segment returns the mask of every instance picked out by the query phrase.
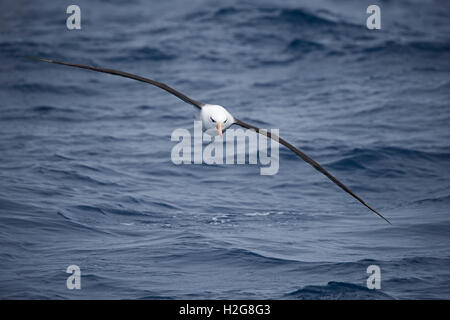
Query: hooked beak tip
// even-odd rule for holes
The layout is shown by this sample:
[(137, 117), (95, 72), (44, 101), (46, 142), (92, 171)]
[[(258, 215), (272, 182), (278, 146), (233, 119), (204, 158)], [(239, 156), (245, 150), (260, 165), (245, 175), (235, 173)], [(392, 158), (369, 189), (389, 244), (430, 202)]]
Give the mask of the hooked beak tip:
[(219, 122), (217, 125), (217, 129), (221, 138), (223, 136), (222, 129), (222, 122)]

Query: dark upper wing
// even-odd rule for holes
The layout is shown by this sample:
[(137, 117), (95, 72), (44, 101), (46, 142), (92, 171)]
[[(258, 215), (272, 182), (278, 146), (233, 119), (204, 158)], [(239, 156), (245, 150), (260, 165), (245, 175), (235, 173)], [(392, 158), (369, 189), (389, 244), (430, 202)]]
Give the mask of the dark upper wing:
[(205, 104), (190, 98), (178, 91), (170, 87), (165, 84), (146, 78), (136, 75), (120, 71), (84, 65), (70, 63), (41, 58), (27, 56), (26, 58), (28, 58), (40, 61), (57, 64), (74, 67), (115, 75), (124, 77), (151, 84), (160, 88), (174, 95), (180, 99), (195, 106), (195, 107), (200, 108)]
[(373, 212), (386, 221), (391, 224), (388, 220), (359, 197), (346, 186), (331, 174), (315, 161), (298, 149), (283, 139), (266, 131), (246, 123), (236, 118), (234, 123), (245, 128), (255, 130), (255, 131), (272, 139), (287, 147), (299, 156), (306, 162), (313, 166), (317, 170), (322, 173), (326, 176), (337, 185), (356, 199)]

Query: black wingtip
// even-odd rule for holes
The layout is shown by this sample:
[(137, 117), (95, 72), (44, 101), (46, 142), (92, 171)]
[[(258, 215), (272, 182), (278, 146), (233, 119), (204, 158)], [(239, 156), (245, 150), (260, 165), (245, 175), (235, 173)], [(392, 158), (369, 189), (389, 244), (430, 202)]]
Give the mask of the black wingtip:
[(392, 223), (386, 218), (380, 215), (389, 225), (392, 225)]
[(55, 62), (53, 60), (37, 57), (24, 55), (20, 55), (20, 57), (33, 60), (45, 62), (51, 63)]
[(368, 205), (364, 203), (366, 206), (367, 207), (373, 212), (383, 219), (384, 220), (391, 225), (393, 224), (386, 218), (381, 214), (379, 212), (372, 208)]

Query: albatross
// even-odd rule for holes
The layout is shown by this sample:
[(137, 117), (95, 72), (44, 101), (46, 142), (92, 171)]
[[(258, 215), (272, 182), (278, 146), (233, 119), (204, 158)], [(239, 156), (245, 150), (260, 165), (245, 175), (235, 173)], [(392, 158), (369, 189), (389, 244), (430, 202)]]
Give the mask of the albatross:
[(44, 62), (105, 73), (128, 78), (153, 85), (166, 91), (187, 103), (192, 105), (198, 109), (200, 118), (202, 125), (203, 131), (212, 136), (222, 135), (224, 131), (233, 125), (237, 125), (247, 129), (252, 130), (258, 133), (276, 141), (280, 144), (288, 148), (302, 159), (324, 175), (343, 190), (357, 200), (367, 208), (390, 224), (390, 221), (377, 211), (370, 206), (340, 181), (325, 169), (318, 163), (303, 152), (285, 140), (267, 131), (245, 122), (231, 115), (223, 106), (204, 103), (193, 99), (174, 89), (163, 83), (133, 74), (116, 70), (79, 64), (65, 62), (30, 56), (26, 56), (26, 58)]

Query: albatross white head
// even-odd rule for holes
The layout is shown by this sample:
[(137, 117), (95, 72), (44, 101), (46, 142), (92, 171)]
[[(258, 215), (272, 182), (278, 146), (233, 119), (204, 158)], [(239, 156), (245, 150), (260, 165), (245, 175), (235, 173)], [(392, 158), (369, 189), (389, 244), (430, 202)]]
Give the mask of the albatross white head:
[(222, 133), (234, 123), (234, 119), (232, 115), (222, 106), (218, 105), (205, 104), (200, 111), (200, 119), (202, 122), (203, 131), (212, 136), (222, 135)]

